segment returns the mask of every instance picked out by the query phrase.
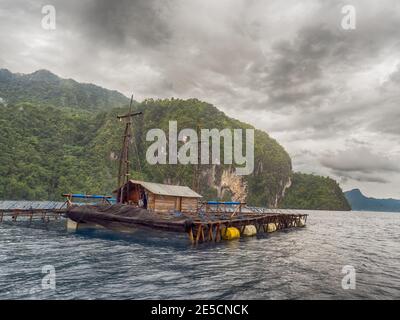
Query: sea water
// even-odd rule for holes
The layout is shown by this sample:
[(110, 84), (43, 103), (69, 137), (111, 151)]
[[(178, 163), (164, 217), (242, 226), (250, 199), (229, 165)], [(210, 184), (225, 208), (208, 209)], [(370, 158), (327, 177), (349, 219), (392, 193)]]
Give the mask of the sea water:
[[(174, 241), (168, 234), (132, 236), (102, 231), (85, 231), (70, 233), (66, 231), (65, 220), (45, 225), (41, 223), (0, 223), (0, 299), (233, 299), (400, 299), (400, 213), (392, 213), (310, 211), (306, 227), (273, 233), (267, 236), (193, 247), (186, 241)], [(346, 270), (354, 270), (351, 280)], [(348, 287), (348, 279), (355, 285)], [(54, 272), (47, 273), (52, 267)]]

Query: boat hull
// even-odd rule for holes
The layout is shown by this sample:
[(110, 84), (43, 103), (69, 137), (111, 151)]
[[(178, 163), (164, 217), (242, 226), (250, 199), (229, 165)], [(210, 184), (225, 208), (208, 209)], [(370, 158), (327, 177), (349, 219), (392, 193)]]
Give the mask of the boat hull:
[(66, 214), (68, 219), (67, 226), (70, 231), (79, 229), (77, 228), (98, 227), (124, 232), (133, 232), (138, 229), (153, 229), (183, 233), (187, 231), (187, 225), (191, 225), (187, 218), (175, 218), (161, 214), (154, 213), (141, 208), (127, 205), (113, 205), (111, 206), (89, 206), (75, 207), (68, 210)]

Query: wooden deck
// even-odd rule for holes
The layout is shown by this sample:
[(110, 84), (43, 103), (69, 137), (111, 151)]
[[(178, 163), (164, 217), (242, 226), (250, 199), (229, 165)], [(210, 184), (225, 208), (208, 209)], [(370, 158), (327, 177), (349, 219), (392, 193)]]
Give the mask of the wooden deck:
[(225, 232), (227, 232), (228, 228), (233, 227), (239, 230), (241, 237), (244, 233), (244, 229), (248, 226), (254, 226), (257, 234), (269, 233), (285, 229), (300, 227), (305, 227), (308, 215), (306, 214), (293, 214), (271, 213), (242, 216), (236, 218), (216, 220), (214, 219), (207, 221), (194, 220), (193, 225), (189, 228), (188, 233), (189, 238), (192, 243), (195, 244), (202, 242), (220, 242)]
[(0, 223), (6, 221), (20, 221), (22, 220), (27, 221), (40, 220), (44, 222), (48, 222), (52, 220), (57, 220), (61, 218), (65, 213), (67, 208), (65, 202), (41, 201), (0, 201)]

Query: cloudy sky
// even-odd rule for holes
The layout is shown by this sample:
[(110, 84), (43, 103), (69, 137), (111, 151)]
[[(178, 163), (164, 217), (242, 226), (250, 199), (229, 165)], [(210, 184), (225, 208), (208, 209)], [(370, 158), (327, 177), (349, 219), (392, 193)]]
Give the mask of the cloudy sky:
[[(230, 115), (266, 131), (283, 145), (291, 155), (295, 171), (333, 176), (345, 190), (358, 187), (368, 196), (400, 198), (400, 125), (400, 0), (323, 1), (273, 0), (140, 0), (36, 1), (0, 0), (0, 68), (7, 68), (14, 72), (30, 73), (38, 69), (47, 69), (62, 77), (84, 82), (91, 82), (129, 95), (133, 91), (137, 100), (149, 97), (195, 97), (212, 103)], [(42, 7), (49, 4), (56, 8), (56, 30), (42, 29)], [(356, 14), (356, 28), (348, 30), (342, 28), (342, 7), (353, 4)]]

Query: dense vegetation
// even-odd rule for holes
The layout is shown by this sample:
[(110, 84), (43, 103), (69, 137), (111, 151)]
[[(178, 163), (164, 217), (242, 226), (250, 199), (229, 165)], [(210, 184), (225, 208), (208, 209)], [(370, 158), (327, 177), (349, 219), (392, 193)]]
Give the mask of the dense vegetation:
[[(14, 105), (0, 106), (0, 122), (3, 133), (0, 138), (0, 149), (5, 151), (0, 154), (0, 197), (8, 199), (59, 199), (62, 192), (77, 192), (110, 193), (115, 185), (123, 124), (116, 121), (116, 115), (127, 111), (127, 108), (116, 108), (108, 112), (90, 113), (67, 109), (60, 110), (52, 107), (35, 106), (29, 103), (21, 103)], [(228, 117), (211, 105), (197, 100), (173, 100), (147, 100), (135, 106), (135, 109), (144, 111), (144, 116), (134, 122), (135, 138), (131, 148), (134, 154), (132, 166), (132, 177), (145, 179), (151, 181), (191, 185), (192, 181), (194, 166), (176, 165), (150, 165), (145, 160), (145, 153), (151, 142), (146, 142), (145, 135), (150, 128), (160, 128), (168, 133), (168, 120), (173, 119), (178, 120), (179, 129), (196, 127), (197, 123), (207, 124), (207, 128), (249, 128), (250, 126)], [(282, 190), (285, 181), (289, 179), (291, 172), (291, 161), (285, 150), (264, 132), (256, 131), (257, 144), (255, 154), (256, 169), (253, 175), (246, 177), (249, 190), (249, 202), (259, 205), (270, 204)], [(217, 198), (217, 190), (223, 169), (228, 166), (201, 165), (201, 192), (209, 198)]]
[(82, 110), (105, 110), (114, 107), (122, 106), (128, 103), (128, 98), (116, 91), (108, 90), (92, 84), (85, 84), (79, 83), (71, 79), (63, 79), (46, 70), (39, 70), (30, 74), (15, 74), (6, 69), (0, 69), (0, 98), (9, 104), (14, 104), (20, 102), (29, 102), (37, 106), (52, 106), (68, 108), (74, 108)]
[(294, 173), (291, 186), (287, 191), (281, 206), (283, 208), (309, 209), (322, 210), (352, 210), (344, 195), (340, 187), (336, 181), (328, 177), (324, 177), (308, 174)]
[[(80, 84), (72, 80), (62, 79), (44, 69), (28, 75), (12, 74), (8, 70), (0, 69), (0, 199), (59, 200), (64, 192), (109, 194), (116, 187), (118, 160), (124, 124), (117, 121), (116, 115), (127, 112), (129, 100), (121, 94), (89, 84)], [(195, 99), (183, 100), (178, 99), (150, 100), (134, 104), (135, 111), (143, 111), (143, 116), (134, 119), (134, 138), (131, 145), (132, 152), (131, 177), (157, 182), (192, 185), (194, 165), (149, 165), (145, 159), (145, 153), (151, 142), (146, 142), (146, 133), (153, 128), (161, 128), (167, 133), (169, 120), (178, 121), (178, 131), (184, 128), (194, 128), (198, 125), (207, 129), (241, 128), (245, 129), (251, 126), (229, 117), (210, 104)], [(242, 187), (247, 186), (247, 203), (260, 206), (276, 206), (280, 201), (292, 174), (291, 159), (284, 149), (264, 132), (255, 129), (255, 151), (254, 172), (238, 184)], [(343, 196), (336, 182), (330, 179), (294, 174), (293, 185), (287, 193), (283, 206), (290, 207), (324, 209), (347, 209), (342, 200)], [(222, 180), (222, 173), (231, 172), (233, 168), (228, 165), (201, 165), (200, 191), (206, 199), (230, 199), (233, 191)]]
[(97, 175), (101, 176), (102, 172), (101, 168), (92, 156), (89, 146), (101, 121), (101, 116), (94, 117), (88, 114), (80, 112), (61, 111), (51, 107), (37, 107), (25, 102), (17, 105), (0, 106), (0, 125), (1, 129), (0, 142), (0, 199), (34, 199), (38, 200), (49, 199), (59, 199), (62, 192), (71, 191), (108, 191), (101, 180)]

